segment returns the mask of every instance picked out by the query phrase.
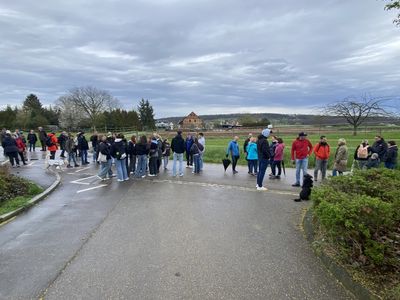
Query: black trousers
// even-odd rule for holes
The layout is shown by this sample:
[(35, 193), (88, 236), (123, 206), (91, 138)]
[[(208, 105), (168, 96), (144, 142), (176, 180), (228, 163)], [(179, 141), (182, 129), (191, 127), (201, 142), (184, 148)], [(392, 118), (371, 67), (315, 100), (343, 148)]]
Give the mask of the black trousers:
[(46, 151), (46, 147), (45, 140), (40, 140), (41, 146), (42, 147), (42, 151)]
[(159, 158), (155, 157), (150, 157), (149, 162), (149, 173), (153, 175), (156, 175), (157, 173), (157, 159)]
[(235, 171), (236, 171), (236, 166), (238, 161), (240, 157), (238, 156), (232, 156), (232, 170)]
[(194, 155), (190, 154), (190, 152), (186, 152), (187, 167), (188, 166), (192, 166), (193, 164), (193, 156)]
[[(7, 155), (12, 166), (16, 163), (18, 166), (19, 164), (18, 152), (10, 152), (5, 154)], [(14, 162), (15, 160), (15, 163)]]

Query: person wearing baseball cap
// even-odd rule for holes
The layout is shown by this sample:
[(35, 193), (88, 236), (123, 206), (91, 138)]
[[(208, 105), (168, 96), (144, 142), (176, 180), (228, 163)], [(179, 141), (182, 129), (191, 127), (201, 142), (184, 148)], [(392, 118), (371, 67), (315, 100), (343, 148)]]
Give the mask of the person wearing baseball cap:
[(296, 187), (300, 187), (300, 174), (302, 170), (304, 177), (308, 172), (308, 158), (312, 153), (313, 149), (313, 145), (311, 143), (307, 138), (307, 134), (304, 132), (300, 132), (297, 139), (293, 141), (292, 146), (291, 152), (291, 156), (292, 162), (296, 164), (296, 182), (291, 186)]

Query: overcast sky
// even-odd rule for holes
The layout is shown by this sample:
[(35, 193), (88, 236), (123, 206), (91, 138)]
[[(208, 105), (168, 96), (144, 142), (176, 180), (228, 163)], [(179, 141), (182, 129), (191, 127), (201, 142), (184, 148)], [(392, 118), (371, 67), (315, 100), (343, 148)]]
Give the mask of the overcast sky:
[(149, 99), (158, 117), (187, 115), (192, 110), (199, 114), (243, 112), (267, 112), (300, 113), (313, 112), (315, 106), (334, 101), (350, 95), (370, 94), (374, 96), (400, 95), (400, 28), (392, 24), (394, 12), (383, 11), (384, 0), (328, 0), (320, 1), (298, 0), (279, 1), (255, 0), (141, 0), (64, 1), (38, 0), (1, 1), (0, 10), (0, 106), (20, 104), (29, 93), (36, 93), (45, 105), (53, 104), (58, 97), (74, 87), (90, 85), (107, 90), (120, 101), (123, 107), (129, 109), (135, 107), (141, 98)]

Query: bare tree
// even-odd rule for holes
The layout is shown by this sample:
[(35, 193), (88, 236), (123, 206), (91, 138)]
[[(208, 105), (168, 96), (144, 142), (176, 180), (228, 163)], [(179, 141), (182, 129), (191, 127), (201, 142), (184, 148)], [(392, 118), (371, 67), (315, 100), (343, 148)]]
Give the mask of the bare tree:
[(68, 95), (66, 95), (58, 98), (56, 102), (56, 106), (61, 110), (59, 121), (61, 127), (67, 129), (68, 131), (77, 129), (80, 125), (87, 117), (81, 109), (77, 107)]
[(372, 117), (388, 117), (392, 115), (383, 108), (383, 103), (385, 99), (370, 98), (366, 96), (360, 98), (350, 97), (338, 102), (329, 105), (325, 108), (324, 113), (328, 115), (331, 115), (343, 117), (353, 128), (353, 136), (357, 135), (358, 128), (368, 119)]
[(96, 123), (103, 112), (111, 110), (119, 106), (118, 100), (113, 97), (106, 91), (95, 88), (90, 86), (80, 87), (74, 88), (66, 95), (59, 98), (65, 103), (70, 103), (65, 107), (69, 109), (72, 114), (76, 109), (83, 113), (90, 121), (91, 126), (95, 129)]

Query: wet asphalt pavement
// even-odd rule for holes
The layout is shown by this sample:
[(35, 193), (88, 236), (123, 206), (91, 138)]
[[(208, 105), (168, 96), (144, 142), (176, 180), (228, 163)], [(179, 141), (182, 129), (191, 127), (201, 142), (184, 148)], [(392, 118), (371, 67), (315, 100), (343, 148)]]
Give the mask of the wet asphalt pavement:
[[(300, 228), (302, 211), (310, 204), (292, 202), (298, 190), (290, 186), (293, 180), (293, 171), (288, 169), (288, 178), (272, 182), (265, 180), (271, 191), (258, 193), (255, 189), (255, 179), (242, 167), (239, 174), (224, 173), (220, 165), (206, 165), (204, 173), (200, 175), (191, 174), (189, 169), (183, 178), (172, 178), (167, 171), (155, 178), (133, 179), (127, 182), (119, 183), (114, 180), (102, 182), (93, 177), (97, 170), (92, 163), (88, 168), (65, 169), (61, 171), (62, 183), (48, 198), (11, 222), (0, 227), (0, 299), (36, 299), (44, 295), (44, 299), (352, 299), (349, 295), (323, 267), (304, 238)], [(46, 177), (41, 160), (19, 170), (33, 177)]]

